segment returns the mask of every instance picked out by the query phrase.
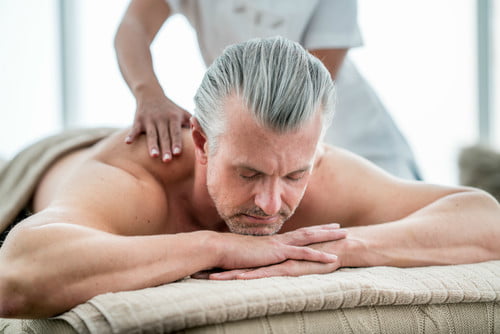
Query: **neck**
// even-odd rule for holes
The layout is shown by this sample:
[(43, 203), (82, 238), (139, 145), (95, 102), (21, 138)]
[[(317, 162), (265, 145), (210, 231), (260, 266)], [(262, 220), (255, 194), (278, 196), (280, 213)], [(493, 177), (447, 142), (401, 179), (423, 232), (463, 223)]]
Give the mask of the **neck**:
[(208, 191), (206, 180), (206, 166), (199, 163), (195, 160), (195, 166), (194, 179), (192, 193), (191, 210), (193, 218), (200, 229), (205, 229), (223, 232), (228, 230), (225, 222), (221, 218), (218, 213), (214, 203)]

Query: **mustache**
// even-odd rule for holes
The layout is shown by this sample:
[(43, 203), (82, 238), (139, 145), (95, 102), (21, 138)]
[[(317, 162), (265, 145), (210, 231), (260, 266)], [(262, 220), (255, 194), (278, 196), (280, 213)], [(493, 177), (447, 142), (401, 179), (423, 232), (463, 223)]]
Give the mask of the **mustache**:
[[(233, 216), (241, 216), (246, 215), (265, 218), (271, 216), (263, 211), (260, 207), (256, 206), (242, 211)], [(290, 215), (290, 211), (288, 208), (284, 208), (279, 211), (278, 214), (284, 218), (289, 217)]]

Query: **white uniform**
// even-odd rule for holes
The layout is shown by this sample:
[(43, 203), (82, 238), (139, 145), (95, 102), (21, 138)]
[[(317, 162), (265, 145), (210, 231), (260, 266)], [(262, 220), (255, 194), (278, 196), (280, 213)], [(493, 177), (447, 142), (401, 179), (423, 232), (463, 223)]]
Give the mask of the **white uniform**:
[[(196, 31), (201, 53), (206, 64), (210, 65), (222, 52), (227, 45), (258, 37), (267, 37), (279, 35), (298, 42), (307, 49), (350, 48), (362, 45), (362, 40), (357, 21), (357, 5), (355, 0), (166, 0), (174, 13), (180, 13), (184, 15)], [(377, 96), (357, 70), (353, 63), (346, 57), (336, 77), (337, 101), (333, 124), (324, 138), (326, 142), (347, 149), (368, 159), (394, 175), (409, 179), (419, 178), (417, 168), (410, 148)]]

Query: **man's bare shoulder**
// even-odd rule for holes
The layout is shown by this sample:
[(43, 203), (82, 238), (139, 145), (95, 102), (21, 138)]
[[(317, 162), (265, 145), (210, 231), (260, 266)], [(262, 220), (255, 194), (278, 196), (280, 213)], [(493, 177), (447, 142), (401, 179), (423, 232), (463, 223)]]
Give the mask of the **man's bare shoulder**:
[(322, 143), (318, 150), (315, 162), (308, 184), (306, 191), (300, 205), (290, 222), (289, 227), (297, 228), (305, 226), (330, 223), (334, 222), (346, 224), (348, 222), (352, 221), (356, 211), (360, 208), (360, 204), (354, 194), (360, 185), (352, 175), (361, 172), (366, 173), (366, 170), (371, 170), (371, 166), (363, 159), (345, 150)]
[(52, 211), (56, 207), (58, 212), (65, 212), (76, 223), (120, 234), (134, 235), (160, 233), (168, 218), (167, 188), (174, 188), (178, 180), (187, 177), (189, 172), (189, 152), (169, 163), (163, 163), (158, 159), (153, 159), (147, 155), (145, 140), (141, 138), (129, 146), (123, 143), (127, 131), (120, 131), (91, 147), (73, 152), (62, 158), (51, 167), (41, 181), (34, 197), (35, 212)]
[(363, 158), (345, 150), (327, 145), (322, 145), (305, 194), (294, 218), (294, 228), (305, 226), (335, 222), (340, 223), (344, 226), (357, 226), (397, 220), (410, 214), (416, 210), (447, 194), (464, 190), (464, 188), (439, 186), (416, 181), (405, 180), (394, 177)]

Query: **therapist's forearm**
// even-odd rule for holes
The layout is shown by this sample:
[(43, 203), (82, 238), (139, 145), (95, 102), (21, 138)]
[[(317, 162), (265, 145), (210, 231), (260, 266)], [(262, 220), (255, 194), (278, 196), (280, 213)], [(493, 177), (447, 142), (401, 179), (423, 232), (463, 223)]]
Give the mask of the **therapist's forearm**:
[(336, 79), (338, 72), (347, 54), (348, 49), (312, 49), (308, 51), (316, 57), (321, 60), (331, 75), (332, 79)]
[(472, 191), (453, 194), (445, 197), (401, 220), (382, 224), (349, 228), (347, 238), (338, 242), (336, 246), (341, 254), (342, 266), (352, 267), (375, 266), (384, 265), (402, 267), (472, 263), (496, 259), (500, 258), (500, 208), (497, 202), (490, 196), (478, 191)]
[(134, 96), (138, 99), (145, 95), (159, 95), (163, 96), (163, 91), (155, 74), (153, 68), (152, 57), (150, 49), (150, 45), (151, 41), (146, 32), (138, 26), (131, 23), (123, 22), (120, 26), (115, 38), (115, 48), (120, 69), (123, 76)]

